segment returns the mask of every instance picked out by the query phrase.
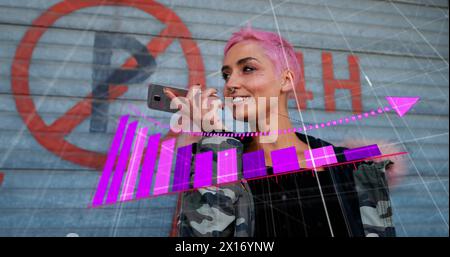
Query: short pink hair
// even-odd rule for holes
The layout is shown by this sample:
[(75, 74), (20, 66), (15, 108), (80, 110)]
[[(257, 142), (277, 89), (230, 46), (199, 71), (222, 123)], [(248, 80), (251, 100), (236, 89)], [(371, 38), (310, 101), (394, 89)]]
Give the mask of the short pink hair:
[[(265, 50), (265, 54), (269, 57), (274, 65), (278, 75), (280, 75), (285, 69), (289, 69), (294, 75), (294, 87), (300, 79), (300, 67), (296, 57), (294, 49), (292, 45), (286, 40), (277, 34), (272, 32), (265, 31), (252, 29), (250, 25), (232, 34), (231, 38), (227, 42), (224, 49), (224, 56), (229, 51), (231, 47), (240, 42), (248, 40), (254, 40)], [(286, 60), (283, 53), (283, 49), (286, 54)]]

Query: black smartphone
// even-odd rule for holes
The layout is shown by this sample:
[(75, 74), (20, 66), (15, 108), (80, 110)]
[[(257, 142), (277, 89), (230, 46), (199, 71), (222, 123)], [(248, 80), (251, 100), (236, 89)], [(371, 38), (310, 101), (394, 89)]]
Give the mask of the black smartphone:
[(183, 89), (175, 87), (166, 86), (155, 84), (149, 84), (148, 91), (147, 105), (151, 109), (174, 113), (178, 111), (178, 109), (171, 109), (170, 106), (171, 99), (165, 95), (164, 91), (162, 91), (166, 88), (171, 90), (176, 96), (180, 96), (184, 97), (187, 95), (188, 91), (187, 89)]

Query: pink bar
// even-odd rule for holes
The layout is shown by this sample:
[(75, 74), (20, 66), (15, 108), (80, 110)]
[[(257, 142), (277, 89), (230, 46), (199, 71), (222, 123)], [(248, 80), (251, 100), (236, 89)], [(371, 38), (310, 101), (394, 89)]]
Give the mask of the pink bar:
[(119, 150), (125, 129), (128, 121), (129, 115), (123, 115), (120, 119), (116, 132), (108, 154), (107, 160), (104, 166), (102, 174), (100, 178), (98, 186), (91, 206), (98, 206), (103, 204), (104, 199), (111, 176), (113, 171), (114, 165), (115, 160), (116, 161), (116, 157)]
[(121, 201), (131, 200), (133, 197), (134, 191), (136, 184), (136, 180), (140, 164), (142, 158), (145, 138), (147, 137), (148, 128), (141, 128), (138, 132), (137, 138), (135, 144), (131, 158), (128, 168), (123, 190), (122, 189)]
[(212, 183), (213, 158), (213, 154), (212, 150), (211, 151), (198, 153), (195, 156), (195, 163), (194, 184), (194, 188), (206, 187), (211, 185)]
[(117, 202), (123, 180), (123, 178), (128, 162), (130, 155), (130, 151), (134, 140), (136, 129), (139, 121), (134, 121), (128, 125), (123, 145), (120, 151), (120, 153), (115, 169), (113, 177), (106, 200), (106, 204), (112, 204)]
[[(335, 154), (333, 146), (328, 146), (319, 148), (313, 149), (311, 149), (311, 153), (308, 149), (304, 151), (304, 155), (306, 160), (306, 164), (307, 168), (315, 168), (336, 163), (338, 162)], [(312, 152), (312, 157), (311, 155)]]
[(237, 159), (236, 148), (232, 148), (227, 150), (221, 151), (217, 153), (218, 168), (217, 173), (217, 184), (218, 184), (237, 181), (238, 180), (237, 169)]
[(158, 169), (156, 175), (154, 188), (153, 195), (158, 195), (163, 194), (168, 192), (171, 172), (173, 156), (175, 144), (176, 140), (175, 139), (170, 139), (162, 142), (161, 149), (160, 157), (158, 165)]
[(156, 134), (151, 136), (148, 140), (147, 147), (143, 163), (139, 180), (139, 184), (136, 196), (137, 199), (146, 197), (150, 197), (151, 189), (152, 182), (154, 178), (155, 165), (157, 158), (157, 154), (159, 146), (159, 143), (161, 135), (160, 134)]

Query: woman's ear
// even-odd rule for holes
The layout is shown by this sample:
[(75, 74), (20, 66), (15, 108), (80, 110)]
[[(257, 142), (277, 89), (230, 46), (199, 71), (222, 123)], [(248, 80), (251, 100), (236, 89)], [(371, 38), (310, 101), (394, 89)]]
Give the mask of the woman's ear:
[(281, 91), (285, 93), (291, 92), (294, 88), (294, 77), (293, 73), (289, 70), (285, 70), (282, 74), (282, 78)]

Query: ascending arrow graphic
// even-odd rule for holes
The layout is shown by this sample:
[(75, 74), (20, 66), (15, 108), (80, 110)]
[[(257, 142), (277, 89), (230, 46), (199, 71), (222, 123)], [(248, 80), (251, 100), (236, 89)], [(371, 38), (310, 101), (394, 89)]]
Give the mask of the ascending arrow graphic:
[(353, 121), (360, 120), (364, 118), (374, 117), (384, 112), (388, 112), (394, 109), (398, 115), (402, 117), (417, 103), (420, 97), (409, 97), (387, 96), (386, 99), (390, 106), (381, 107), (376, 110), (371, 110), (371, 111), (355, 115), (348, 117), (339, 118), (331, 121), (326, 121), (326, 122), (308, 125), (298, 128), (283, 129), (278, 131), (266, 132), (239, 132), (231, 133), (225, 132), (221, 133), (205, 132), (182, 132), (200, 136), (232, 136), (236, 137), (251, 136), (263, 136), (277, 134), (282, 134), (305, 131), (346, 124)]
[(380, 107), (377, 111), (373, 110), (372, 111), (337, 119), (332, 121), (325, 122), (320, 124), (305, 126), (302, 128), (296, 128), (277, 132), (280, 133), (298, 132), (303, 131), (322, 128), (347, 123), (365, 118), (373, 117), (384, 112), (388, 112), (392, 109), (396, 111), (399, 116), (402, 117), (417, 103), (420, 97), (407, 97), (387, 96), (386, 99), (390, 105), (390, 107), (386, 106), (387, 107)]
[(394, 110), (395, 110), (400, 117), (402, 117), (411, 109), (413, 105), (415, 105), (420, 98), (421, 97), (399, 97), (387, 96), (386, 99)]

